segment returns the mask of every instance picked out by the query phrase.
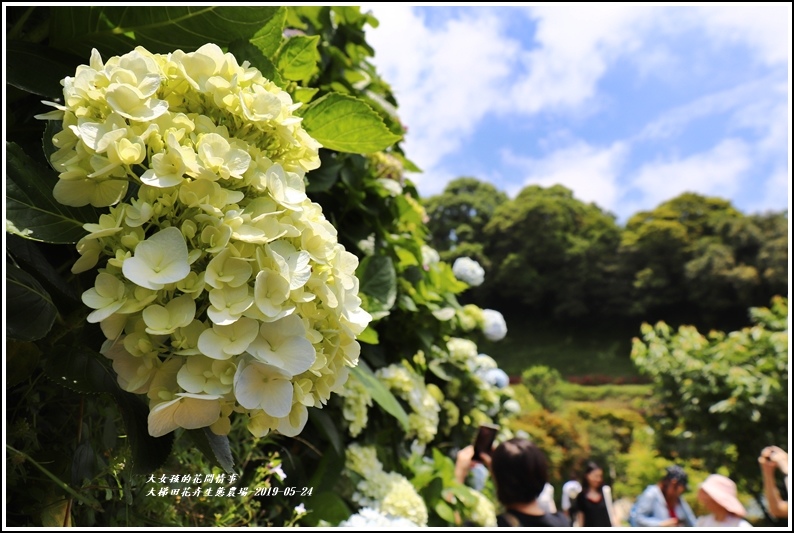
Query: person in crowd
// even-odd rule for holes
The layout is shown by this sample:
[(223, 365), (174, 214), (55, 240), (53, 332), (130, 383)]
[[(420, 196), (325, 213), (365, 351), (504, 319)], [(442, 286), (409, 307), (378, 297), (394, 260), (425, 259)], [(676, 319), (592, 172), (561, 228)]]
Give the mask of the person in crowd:
[(555, 491), (554, 486), (547, 482), (544, 486), (543, 489), (537, 499), (538, 503), (545, 512), (551, 514), (557, 513), (557, 508), (555, 502)]
[(578, 511), (575, 523), (580, 527), (613, 527), (611, 507), (611, 498), (607, 498), (605, 492), (611, 495), (609, 488), (603, 485), (603, 468), (591, 461), (586, 464), (583, 477), (581, 482), (582, 490), (576, 498), (576, 507)]
[(577, 511), (575, 502), (578, 495), (582, 490), (582, 485), (576, 477), (575, 470), (572, 469), (569, 474), (569, 480), (564, 483), (561, 490), (562, 491), (561, 500), (561, 511), (568, 517), (572, 524)]
[(788, 454), (783, 450), (776, 446), (768, 446), (763, 449), (760, 454), (758, 460), (761, 468), (763, 479), (764, 491), (769, 507), (770, 514), (776, 518), (788, 518), (788, 502), (782, 499), (779, 491), (775, 482), (775, 471), (779, 469), (785, 477), (784, 480), (787, 490), (789, 489), (788, 478), (789, 469)]
[[(546, 458), (542, 451), (527, 439), (514, 438), (502, 443), (494, 449), (491, 455), (481, 454), (483, 463), (488, 467), (494, 479), (498, 499), (506, 510), (497, 517), (497, 525), (501, 527), (568, 527), (570, 522), (560, 513), (546, 513), (538, 502), (538, 498), (543, 490), (548, 480), (548, 467)], [(455, 474), (457, 480), (463, 484), (471, 466), (474, 450), (473, 446), (469, 445), (458, 452), (456, 459)]]
[(699, 527), (753, 527), (750, 523), (743, 519), (747, 511), (737, 497), (736, 485), (732, 480), (725, 476), (717, 474), (712, 474), (700, 485), (697, 498), (706, 508), (710, 514), (698, 518), (695, 525)]
[(657, 484), (649, 485), (637, 499), (630, 512), (629, 523), (635, 527), (666, 527), (683, 526), (692, 527), (695, 523), (695, 517), (690, 507), (681, 497), (688, 487), (688, 476), (680, 466), (674, 465), (667, 468), (664, 477)]

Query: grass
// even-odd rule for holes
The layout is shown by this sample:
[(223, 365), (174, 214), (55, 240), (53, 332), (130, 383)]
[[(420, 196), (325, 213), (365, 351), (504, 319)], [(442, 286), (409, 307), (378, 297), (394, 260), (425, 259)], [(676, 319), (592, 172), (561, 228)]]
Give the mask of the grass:
[(559, 388), (561, 396), (567, 401), (582, 402), (601, 402), (607, 400), (628, 403), (634, 400), (647, 400), (652, 395), (652, 385), (648, 384), (594, 385), (582, 385), (566, 382), (561, 384)]
[(507, 336), (501, 341), (494, 343), (485, 341), (480, 343), (480, 350), (493, 357), (504, 371), (517, 377), (527, 367), (542, 365), (557, 369), (563, 377), (599, 375), (628, 378), (640, 376), (630, 357), (632, 337), (639, 335), (639, 327), (633, 327), (587, 323), (564, 326), (541, 320), (531, 319), (516, 313), (505, 313), (508, 329)]

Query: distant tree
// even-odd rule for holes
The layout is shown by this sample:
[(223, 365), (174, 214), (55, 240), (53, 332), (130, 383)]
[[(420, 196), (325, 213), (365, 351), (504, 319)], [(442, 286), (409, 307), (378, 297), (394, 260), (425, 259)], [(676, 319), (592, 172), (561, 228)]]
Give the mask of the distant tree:
[(661, 204), (652, 211), (641, 212), (630, 218), (622, 235), (620, 268), (631, 283), (631, 302), (627, 311), (636, 316), (677, 316), (683, 310), (691, 311), (689, 315), (684, 314), (684, 319), (696, 316), (711, 324), (726, 314), (736, 314), (749, 307), (766, 303), (774, 294), (784, 294), (788, 288), (782, 265), (787, 264), (787, 233), (782, 232), (785, 216), (777, 215), (747, 217), (733, 207), (728, 200), (686, 193)]
[(603, 211), (594, 204), (588, 204), (575, 199), (571, 190), (560, 185), (544, 188), (533, 184), (523, 189), (515, 199), (499, 206), (485, 229), (486, 251), (493, 264), (492, 288), (501, 298), (519, 302), (535, 311), (546, 312), (558, 318), (579, 317), (600, 311), (605, 303), (605, 290), (612, 285), (611, 274), (620, 238), (620, 230), (616, 224), (614, 216)]
[(749, 217), (760, 232), (760, 243), (755, 262), (762, 284), (760, 298), (769, 298), (773, 295), (783, 295), (788, 293), (789, 258), (788, 253), (789, 243), (788, 232), (789, 220), (786, 212), (777, 212), (753, 216)]
[(508, 200), (507, 195), (497, 189), (492, 184), (480, 181), (472, 177), (461, 177), (450, 182), (442, 193), (428, 198), (423, 202), (429, 217), (428, 226), (430, 230), (431, 245), (440, 252), (442, 259), (452, 262), (458, 257), (468, 256), (478, 261), (487, 270), (490, 266), (490, 262), (484, 251), (484, 230), (497, 207)]
[(655, 408), (647, 419), (655, 431), (659, 451), (670, 458), (677, 456), (702, 459), (705, 467), (711, 471), (724, 467), (742, 490), (754, 495), (761, 503), (762, 483), (757, 457), (762, 448), (772, 443), (788, 450), (788, 300), (781, 297), (774, 297), (769, 308), (751, 308), (750, 313), (754, 326), (726, 334), (714, 331), (705, 336), (692, 326), (682, 326), (676, 332), (663, 322), (642, 326), (642, 340), (634, 338), (632, 358), (642, 373), (651, 376), (655, 385)]

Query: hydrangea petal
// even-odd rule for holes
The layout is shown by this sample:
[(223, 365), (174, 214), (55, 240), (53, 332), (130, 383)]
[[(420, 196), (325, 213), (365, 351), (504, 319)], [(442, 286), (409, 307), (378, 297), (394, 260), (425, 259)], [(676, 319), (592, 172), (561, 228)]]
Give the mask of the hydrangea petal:
[(133, 257), (125, 260), (123, 264), (122, 271), (126, 278), (140, 286), (154, 290), (161, 289), (164, 284), (180, 281), (188, 275), (190, 270), (187, 247), (183, 236), (177, 228), (170, 227), (160, 231), (137, 245)]

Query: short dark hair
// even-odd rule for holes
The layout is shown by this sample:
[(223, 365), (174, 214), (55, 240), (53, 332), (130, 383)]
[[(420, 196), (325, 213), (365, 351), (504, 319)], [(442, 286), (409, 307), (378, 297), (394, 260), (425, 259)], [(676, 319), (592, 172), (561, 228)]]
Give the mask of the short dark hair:
[(688, 490), (688, 476), (682, 467), (677, 465), (673, 465), (666, 468), (664, 477), (663, 482), (675, 481), (679, 486), (683, 486), (684, 490)]
[(545, 455), (538, 447), (526, 439), (514, 438), (500, 444), (493, 452), (491, 468), (494, 477), (498, 498), (503, 505), (508, 505), (533, 502), (539, 496), (548, 480), (548, 467)]

